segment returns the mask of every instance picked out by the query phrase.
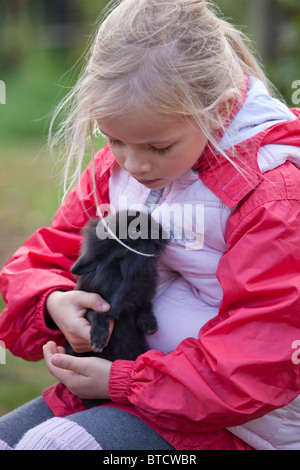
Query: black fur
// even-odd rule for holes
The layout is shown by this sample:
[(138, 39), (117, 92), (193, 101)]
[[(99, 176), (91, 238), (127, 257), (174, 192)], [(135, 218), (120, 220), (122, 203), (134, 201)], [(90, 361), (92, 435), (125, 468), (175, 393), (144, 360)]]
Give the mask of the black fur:
[[(76, 289), (100, 294), (112, 307), (105, 315), (88, 309), (86, 317), (91, 324), (91, 344), (94, 352), (82, 353), (75, 353), (68, 343), (66, 353), (78, 356), (97, 356), (113, 361), (117, 359), (135, 360), (137, 356), (145, 352), (147, 348), (144, 335), (154, 333), (157, 329), (157, 323), (152, 311), (152, 301), (156, 289), (157, 279), (156, 260), (168, 241), (161, 227), (150, 215), (139, 212), (132, 217), (125, 211), (115, 214), (108, 215), (105, 220), (109, 227), (123, 243), (141, 253), (155, 255), (148, 257), (132, 252), (110, 236), (100, 240), (99, 236), (107, 234), (103, 224), (99, 219), (92, 219), (85, 228), (83, 249), (80, 257), (70, 271), (79, 276)], [(109, 337), (109, 318), (114, 319), (114, 327), (107, 346), (105, 346)], [(94, 400), (84, 400), (86, 405), (96, 404)], [(127, 219), (127, 223), (124, 234), (124, 224)]]

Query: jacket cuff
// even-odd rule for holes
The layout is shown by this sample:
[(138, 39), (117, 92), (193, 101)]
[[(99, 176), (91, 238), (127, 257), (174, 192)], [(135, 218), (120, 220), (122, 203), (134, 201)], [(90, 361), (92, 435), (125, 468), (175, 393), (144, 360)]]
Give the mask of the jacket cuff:
[(54, 322), (50, 319), (46, 319), (46, 302), (49, 295), (53, 292), (57, 290), (62, 290), (66, 291), (69, 289), (59, 287), (55, 287), (50, 289), (43, 293), (39, 300), (35, 312), (35, 322), (36, 326), (40, 331), (52, 334), (55, 333), (61, 333), (59, 329)]
[(129, 395), (131, 394), (131, 390), (132, 374), (134, 370), (134, 366), (135, 362), (126, 360), (117, 360), (113, 362), (111, 369), (109, 384), (109, 394), (112, 401), (121, 404), (131, 404), (129, 400)]

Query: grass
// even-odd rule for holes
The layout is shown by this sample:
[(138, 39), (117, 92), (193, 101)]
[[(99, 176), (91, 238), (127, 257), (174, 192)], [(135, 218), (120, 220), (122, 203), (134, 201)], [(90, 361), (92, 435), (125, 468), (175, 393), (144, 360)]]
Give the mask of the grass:
[[(58, 205), (58, 180), (53, 173), (54, 163), (49, 156), (47, 149), (42, 147), (41, 143), (29, 142), (17, 147), (8, 145), (0, 150), (0, 198), (1, 202), (0, 221), (1, 230), (0, 235), (0, 262), (1, 266), (7, 261), (18, 247), (40, 226), (49, 225)], [(5, 353), (5, 364), (0, 363), (0, 415), (5, 413), (41, 394), (42, 390), (56, 381), (49, 373), (43, 360), (32, 364), (14, 356), (7, 351), (0, 350), (2, 359)], [(3, 311), (4, 303), (1, 298), (0, 303), (0, 311)]]
[(57, 381), (49, 374), (44, 361), (40, 361), (36, 363), (30, 363), (14, 356), (6, 351), (5, 356), (6, 364), (0, 364), (0, 416), (8, 412), (40, 395), (42, 391), (50, 385)]
[(54, 163), (45, 148), (34, 142), (21, 145), (17, 148), (8, 146), (0, 151), (0, 198), (1, 202), (0, 221), (1, 230), (0, 239), (0, 265), (4, 264), (25, 239), (41, 226), (49, 224), (58, 207), (58, 179), (54, 175)]
[[(1, 202), (0, 217), (0, 269), (25, 240), (36, 230), (42, 226), (48, 226), (51, 222), (59, 204), (59, 183), (60, 179), (57, 174), (57, 168), (49, 153), (47, 147), (42, 145), (41, 140), (26, 141), (17, 146), (10, 144), (0, 148), (0, 198)], [(0, 416), (35, 397), (40, 395), (43, 390), (55, 381), (46, 368), (44, 361), (30, 363), (14, 356), (6, 350), (5, 355), (6, 363), (1, 365), (1, 359), (4, 351), (0, 349)], [(100, 139), (96, 141), (96, 148), (102, 148), (104, 140)], [(5, 305), (0, 295), (0, 313)]]

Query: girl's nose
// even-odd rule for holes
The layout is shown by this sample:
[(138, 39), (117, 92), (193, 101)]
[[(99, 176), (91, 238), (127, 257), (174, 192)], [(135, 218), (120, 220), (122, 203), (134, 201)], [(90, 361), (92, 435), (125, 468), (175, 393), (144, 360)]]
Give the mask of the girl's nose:
[(144, 159), (141, 151), (127, 151), (126, 154), (125, 160), (123, 165), (124, 169), (132, 175), (135, 176), (143, 175), (151, 171), (151, 164)]

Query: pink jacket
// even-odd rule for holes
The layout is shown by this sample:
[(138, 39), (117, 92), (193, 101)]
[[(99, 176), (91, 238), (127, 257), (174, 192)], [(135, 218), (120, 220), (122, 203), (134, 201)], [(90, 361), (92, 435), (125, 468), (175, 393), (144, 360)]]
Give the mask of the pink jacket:
[[(295, 155), (300, 139), (300, 114), (297, 109), (289, 117), (263, 121), (253, 128), (249, 137), (249, 125), (245, 125), (245, 135), (234, 145), (239, 164), (249, 169), (251, 178), (245, 179), (226, 159), (207, 148), (198, 166), (199, 187), (213, 208), (204, 218), (210, 228), (209, 233), (204, 232), (204, 244), (199, 250), (199, 256), (208, 256), (208, 262), (199, 266), (198, 284), (193, 285), (176, 263), (182, 286), (190, 285), (189, 293), (205, 303), (209, 318), (205, 316), (198, 330), (183, 338), (178, 337), (176, 347), (167, 350), (151, 349), (134, 361), (114, 361), (110, 381), (111, 406), (120, 407), (138, 416), (151, 426), (177, 449), (248, 449), (248, 445), (226, 428), (238, 426), (262, 416), (293, 401), (300, 393), (300, 368), (292, 360), (294, 340), (299, 339), (300, 317), (300, 251), (299, 232), (300, 210), (300, 176)], [(2, 270), (0, 280), (2, 294), (7, 305), (0, 319), (0, 338), (13, 353), (29, 360), (39, 360), (42, 356), (42, 345), (50, 339), (64, 345), (64, 339), (60, 331), (48, 329), (44, 317), (45, 300), (51, 291), (73, 289), (75, 281), (69, 270), (78, 255), (81, 238), (80, 230), (88, 218), (95, 215), (90, 165), (82, 175), (80, 187), (75, 188), (57, 214), (51, 226), (37, 231), (15, 254)], [(111, 203), (116, 164), (107, 145), (96, 157), (97, 193), (100, 204)], [(44, 397), (57, 416), (63, 416), (83, 409), (81, 400), (70, 393), (61, 383), (44, 391)], [(231, 127), (253, 98), (255, 85), (251, 82), (244, 105), (234, 118)], [(185, 250), (173, 252), (177, 262), (186, 258)], [(223, 139), (224, 150), (230, 155), (233, 149), (227, 141)], [(286, 151), (275, 158), (274, 145)], [(183, 321), (185, 304), (182, 300)], [(173, 315), (170, 307), (169, 318)]]

